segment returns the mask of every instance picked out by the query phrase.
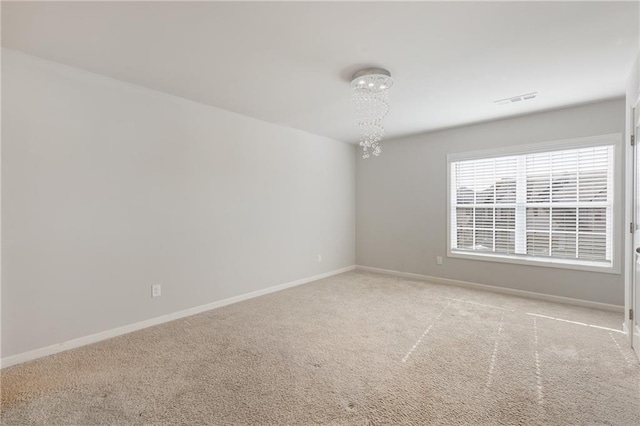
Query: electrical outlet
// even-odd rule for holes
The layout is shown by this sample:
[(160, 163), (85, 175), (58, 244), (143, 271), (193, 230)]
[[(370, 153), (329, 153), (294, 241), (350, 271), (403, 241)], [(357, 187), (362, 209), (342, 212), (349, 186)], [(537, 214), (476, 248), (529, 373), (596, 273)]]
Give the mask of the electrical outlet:
[(152, 298), (159, 297), (161, 296), (161, 284), (154, 284), (156, 285), (152, 285)]
[(437, 265), (441, 265), (443, 264), (443, 260), (442, 256), (436, 256), (436, 261)]
[(322, 262), (322, 255), (320, 254), (318, 254), (317, 260), (318, 258), (318, 263)]

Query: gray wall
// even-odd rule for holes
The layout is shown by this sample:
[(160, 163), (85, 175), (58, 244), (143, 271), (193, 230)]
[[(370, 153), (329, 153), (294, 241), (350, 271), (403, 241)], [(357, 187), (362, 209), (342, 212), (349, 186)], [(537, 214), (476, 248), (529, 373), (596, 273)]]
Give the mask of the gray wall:
[[(3, 49), (2, 66), (2, 211), (2, 353), (4, 357), (355, 264), (355, 157), (351, 145), (270, 124)], [(163, 297), (150, 299), (150, 285), (161, 282)]]
[[(356, 263), (359, 265), (485, 284), (618, 305), (624, 305), (624, 280), (621, 274), (598, 273), (534, 266), (529, 266), (445, 257), (447, 248), (446, 221), (446, 154), (579, 137), (624, 132), (625, 123), (624, 98), (581, 106), (479, 124), (387, 141), (383, 145), (383, 154), (378, 158), (364, 160), (358, 156), (357, 164), (356, 215)], [(624, 203), (620, 202), (615, 220), (622, 224)], [(615, 235), (619, 254), (623, 252), (623, 236)], [(444, 265), (436, 265), (435, 256), (444, 256)], [(623, 188), (618, 187), (615, 194), (623, 200)]]

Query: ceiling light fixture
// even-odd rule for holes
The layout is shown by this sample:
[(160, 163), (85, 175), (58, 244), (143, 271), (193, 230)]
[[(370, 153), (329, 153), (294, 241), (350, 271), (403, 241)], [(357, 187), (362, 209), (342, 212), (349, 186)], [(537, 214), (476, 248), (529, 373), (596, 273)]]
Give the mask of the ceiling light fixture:
[(385, 131), (382, 121), (389, 112), (388, 94), (388, 90), (393, 84), (390, 72), (384, 69), (378, 68), (369, 68), (360, 70), (353, 74), (351, 85), (353, 91), (352, 100), (355, 106), (358, 126), (361, 128), (362, 133), (359, 145), (363, 148), (363, 158), (369, 158), (371, 153), (375, 156), (379, 156), (381, 152), (380, 141), (383, 139)]

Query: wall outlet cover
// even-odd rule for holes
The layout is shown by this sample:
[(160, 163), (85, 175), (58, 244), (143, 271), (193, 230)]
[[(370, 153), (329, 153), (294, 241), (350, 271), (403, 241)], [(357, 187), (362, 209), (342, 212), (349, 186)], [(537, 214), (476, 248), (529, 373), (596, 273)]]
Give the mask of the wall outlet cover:
[(154, 284), (156, 285), (152, 285), (152, 298), (161, 296), (161, 285), (159, 284)]

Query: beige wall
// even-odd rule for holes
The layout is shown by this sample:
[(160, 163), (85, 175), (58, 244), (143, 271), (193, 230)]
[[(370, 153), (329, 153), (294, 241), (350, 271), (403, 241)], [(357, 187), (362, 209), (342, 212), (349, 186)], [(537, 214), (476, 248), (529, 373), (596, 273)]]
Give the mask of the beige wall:
[[(270, 124), (7, 50), (2, 56), (2, 211), (2, 357), (19, 353), (355, 264), (355, 157), (351, 145)], [(162, 283), (162, 298), (150, 298), (150, 285)]]
[[(597, 273), (536, 266), (529, 266), (445, 257), (447, 249), (446, 216), (447, 154), (580, 137), (625, 132), (624, 98), (468, 126), (393, 140), (384, 142), (383, 153), (379, 158), (364, 160), (359, 157), (357, 163), (356, 215), (357, 219), (356, 261), (359, 265), (504, 287), (515, 289), (618, 305), (624, 305), (624, 280), (621, 274)], [(618, 253), (623, 253), (624, 239), (620, 233), (615, 236)], [(619, 223), (623, 222), (623, 202), (615, 219)], [(444, 265), (436, 265), (436, 256), (444, 256)], [(623, 188), (619, 186), (616, 192), (619, 200), (623, 199)]]

